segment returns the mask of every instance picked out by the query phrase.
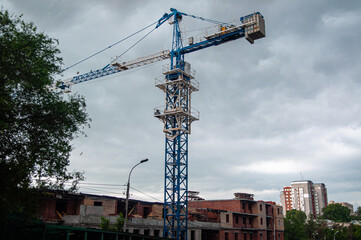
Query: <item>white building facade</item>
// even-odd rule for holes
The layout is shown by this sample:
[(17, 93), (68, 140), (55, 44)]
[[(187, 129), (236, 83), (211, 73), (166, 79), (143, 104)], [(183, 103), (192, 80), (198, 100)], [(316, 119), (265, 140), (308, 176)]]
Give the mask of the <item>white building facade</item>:
[(308, 216), (312, 215), (314, 217), (322, 215), (322, 209), (327, 206), (327, 190), (324, 183), (314, 183), (309, 180), (302, 180), (300, 181), (293, 181), (290, 186), (285, 186), (281, 194), (281, 204), (284, 210), (284, 216), (288, 210), (294, 209), (302, 211)]

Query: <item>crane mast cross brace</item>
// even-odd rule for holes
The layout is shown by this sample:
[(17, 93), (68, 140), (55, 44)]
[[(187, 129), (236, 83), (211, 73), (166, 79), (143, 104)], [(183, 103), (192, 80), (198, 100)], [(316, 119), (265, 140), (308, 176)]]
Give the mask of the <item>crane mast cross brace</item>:
[[(171, 239), (184, 240), (188, 239), (188, 163), (188, 136), (191, 132), (191, 122), (199, 120), (199, 112), (191, 107), (191, 93), (199, 90), (199, 83), (194, 79), (195, 71), (191, 68), (190, 64), (184, 61), (184, 55), (193, 52), (209, 47), (218, 45), (244, 37), (252, 44), (258, 39), (265, 37), (265, 23), (262, 15), (258, 12), (253, 13), (240, 18), (240, 25), (233, 25), (199, 17), (180, 12), (175, 9), (171, 8), (171, 13), (165, 13), (158, 21), (157, 28), (167, 21), (173, 25), (172, 47), (171, 51), (167, 50), (126, 62), (113, 62), (100, 69), (76, 76), (66, 81), (59, 81), (55, 87), (68, 91), (71, 85), (80, 83), (116, 73), (143, 66), (170, 58), (170, 63), (163, 68), (163, 79), (155, 79), (155, 85), (165, 93), (165, 106), (154, 109), (154, 116), (163, 122), (165, 137), (165, 166), (164, 189), (164, 222), (163, 237)], [(203, 40), (197, 42), (191, 37), (187, 46), (183, 46), (182, 35), (179, 24), (183, 16), (186, 16), (201, 20), (219, 24), (219, 31), (209, 35), (205, 36)]]

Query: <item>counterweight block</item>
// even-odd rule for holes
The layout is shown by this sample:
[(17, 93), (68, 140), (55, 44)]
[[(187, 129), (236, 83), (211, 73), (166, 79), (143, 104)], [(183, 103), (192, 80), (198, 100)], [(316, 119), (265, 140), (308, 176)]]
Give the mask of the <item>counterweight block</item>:
[(256, 40), (262, 38), (266, 36), (265, 27), (265, 22), (263, 16), (258, 12), (240, 18), (241, 22), (245, 25), (244, 30), (245, 28), (245, 38), (252, 44), (253, 44), (255, 39)]

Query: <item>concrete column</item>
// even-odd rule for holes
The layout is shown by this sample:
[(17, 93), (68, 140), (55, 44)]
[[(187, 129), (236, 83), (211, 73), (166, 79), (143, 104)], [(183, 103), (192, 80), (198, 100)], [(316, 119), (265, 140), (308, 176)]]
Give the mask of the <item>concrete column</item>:
[(202, 230), (201, 229), (197, 229), (195, 233), (195, 240), (202, 240)]

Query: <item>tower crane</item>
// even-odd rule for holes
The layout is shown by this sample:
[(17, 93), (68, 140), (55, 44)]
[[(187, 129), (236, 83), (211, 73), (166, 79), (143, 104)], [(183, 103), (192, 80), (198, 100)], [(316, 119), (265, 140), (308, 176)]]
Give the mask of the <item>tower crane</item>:
[[(154, 109), (154, 116), (162, 121), (164, 126), (163, 131), (165, 134), (165, 167), (164, 190), (164, 227), (163, 236), (170, 239), (187, 240), (187, 226), (188, 210), (187, 206), (188, 196), (188, 135), (191, 134), (191, 123), (199, 119), (199, 112), (191, 107), (191, 93), (199, 90), (199, 84), (194, 78), (194, 72), (189, 63), (184, 61), (185, 54), (191, 53), (199, 50), (229, 42), (243, 37), (252, 44), (258, 39), (265, 37), (265, 24), (263, 16), (258, 11), (243, 17), (240, 17), (240, 21), (237, 25), (220, 22), (184, 13), (172, 8), (170, 13), (165, 13), (157, 22), (155, 28), (157, 28), (167, 21), (173, 25), (172, 47), (171, 50), (162, 51), (151, 55), (142, 57), (128, 62), (121, 62), (115, 61), (100, 69), (72, 77), (70, 80), (58, 82), (57, 87), (64, 90), (68, 90), (71, 85), (80, 83), (142, 66), (167, 59), (170, 59), (170, 63), (163, 68), (164, 79), (156, 79), (156, 87), (165, 92), (165, 107)], [(187, 45), (183, 44), (180, 23), (183, 17), (191, 17), (197, 19), (214, 23), (218, 25), (219, 29), (214, 34), (205, 35), (203, 39), (197, 42), (191, 36)]]

